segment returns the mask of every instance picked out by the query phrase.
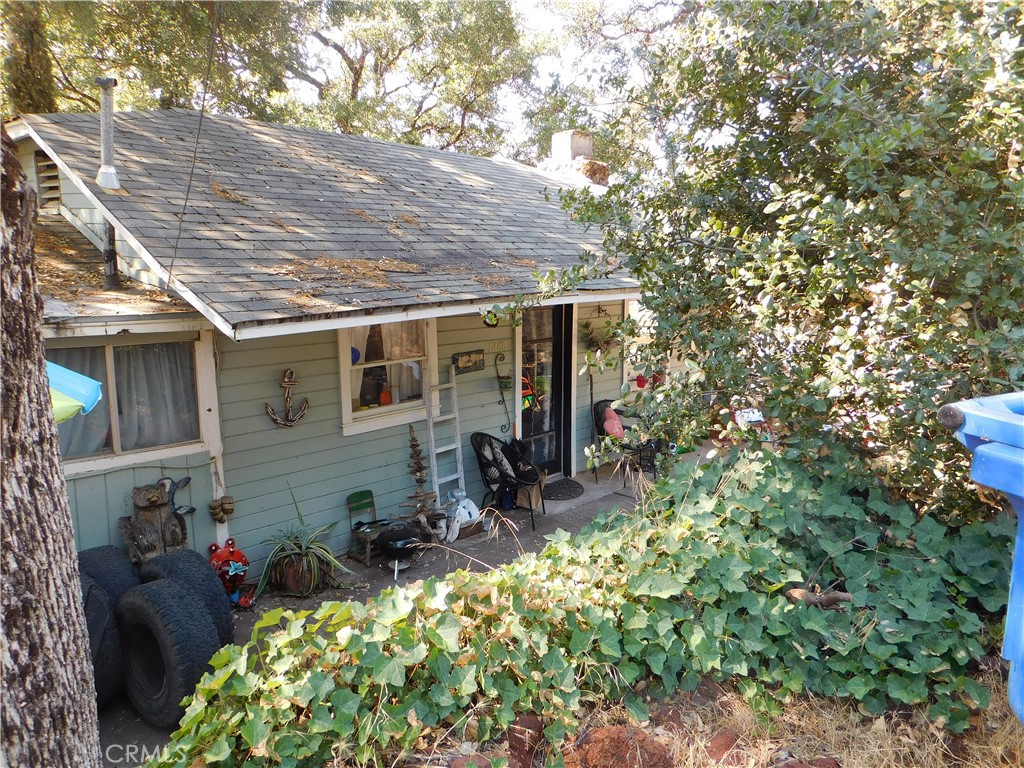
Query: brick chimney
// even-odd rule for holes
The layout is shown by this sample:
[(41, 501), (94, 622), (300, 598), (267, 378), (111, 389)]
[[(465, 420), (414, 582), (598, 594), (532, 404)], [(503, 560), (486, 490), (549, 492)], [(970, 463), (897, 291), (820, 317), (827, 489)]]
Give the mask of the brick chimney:
[(590, 135), (576, 129), (570, 129), (555, 133), (552, 137), (551, 160), (551, 165), (559, 169), (570, 169), (580, 172), (592, 182), (599, 185), (607, 186), (610, 174), (610, 170), (608, 165), (593, 159), (593, 141)]

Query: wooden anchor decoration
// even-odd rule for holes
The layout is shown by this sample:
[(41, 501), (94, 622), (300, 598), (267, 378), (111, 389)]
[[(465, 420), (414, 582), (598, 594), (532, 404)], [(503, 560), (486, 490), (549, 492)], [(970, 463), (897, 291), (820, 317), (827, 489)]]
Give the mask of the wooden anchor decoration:
[(299, 382), (295, 379), (293, 369), (285, 369), (281, 385), (284, 390), (284, 398), (285, 410), (283, 418), (278, 415), (269, 403), (265, 403), (266, 414), (274, 423), (281, 427), (293, 427), (305, 414), (308, 407), (308, 398), (304, 398), (295, 415), (292, 411), (293, 402), (291, 394), (292, 388), (298, 386)]

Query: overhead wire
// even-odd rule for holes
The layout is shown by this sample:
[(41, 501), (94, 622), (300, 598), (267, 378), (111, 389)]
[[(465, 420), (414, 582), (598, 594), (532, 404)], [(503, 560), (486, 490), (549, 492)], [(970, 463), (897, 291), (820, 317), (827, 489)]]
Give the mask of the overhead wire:
[(190, 199), (197, 159), (208, 92), (209, 81), (212, 70), (212, 62), (220, 19), (220, 0), (214, 2), (211, 20), (210, 36), (208, 45), (206, 66), (202, 85), (201, 100), (196, 135), (190, 165), (184, 200), (178, 222), (171, 258), (169, 263), (167, 280), (169, 288), (172, 278), (184, 221)]

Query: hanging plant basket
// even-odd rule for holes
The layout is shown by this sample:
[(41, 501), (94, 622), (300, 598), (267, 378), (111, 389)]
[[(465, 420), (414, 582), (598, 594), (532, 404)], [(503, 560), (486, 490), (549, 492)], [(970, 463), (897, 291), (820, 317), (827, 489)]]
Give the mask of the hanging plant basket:
[(512, 388), (513, 378), (511, 374), (503, 375), (498, 374), (498, 381), (499, 389), (503, 391), (511, 391)]

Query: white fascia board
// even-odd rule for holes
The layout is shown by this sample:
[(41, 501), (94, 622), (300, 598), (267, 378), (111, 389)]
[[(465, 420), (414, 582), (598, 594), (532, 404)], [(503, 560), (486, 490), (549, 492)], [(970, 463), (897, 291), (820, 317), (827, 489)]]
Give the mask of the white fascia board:
[(32, 135), (29, 128), (25, 122), (19, 119), (6, 125), (7, 132), (11, 139), (16, 142)]
[[(420, 308), (395, 311), (377, 312), (311, 321), (298, 320), (279, 324), (239, 326), (232, 335), (236, 341), (250, 340), (357, 327), (372, 324), (427, 319), (475, 314), (513, 301), (510, 297), (504, 301), (498, 300), (482, 301), (466, 304), (436, 305)], [(568, 294), (539, 301), (540, 306), (618, 301), (639, 298), (639, 292), (615, 290), (606, 292), (595, 291), (591, 292)]]
[(107, 317), (81, 317), (44, 320), (42, 331), (45, 339), (117, 336), (123, 337), (135, 335), (163, 333), (198, 332), (211, 329), (211, 325), (205, 318), (193, 316), (177, 317), (170, 315), (161, 316), (136, 316), (131, 318)]
[(168, 287), (179, 295), (213, 324), (216, 328), (229, 337), (236, 338), (233, 328), (224, 318), (214, 311), (159, 263), (130, 231), (118, 221), (81, 179), (48, 145), (31, 126), (26, 124), (28, 133), (36, 143), (55, 163), (66, 175), (78, 190), (96, 207), (122, 238), (132, 246), (154, 274), (166, 283)]

